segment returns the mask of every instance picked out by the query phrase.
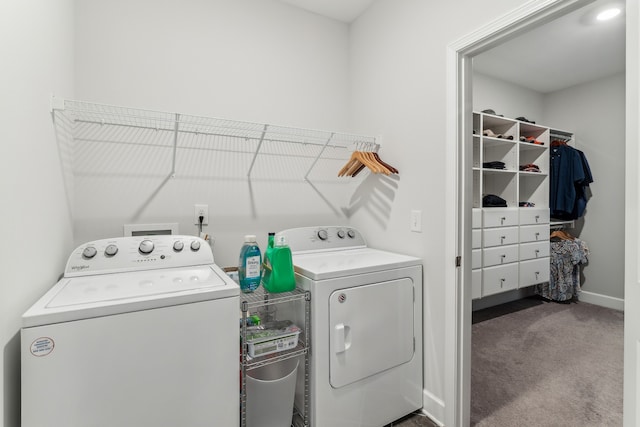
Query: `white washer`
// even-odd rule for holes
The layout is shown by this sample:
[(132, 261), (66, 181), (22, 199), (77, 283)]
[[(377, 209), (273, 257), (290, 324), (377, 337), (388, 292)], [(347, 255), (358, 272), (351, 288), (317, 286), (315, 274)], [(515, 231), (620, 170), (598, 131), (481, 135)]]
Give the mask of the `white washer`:
[(63, 426), (67, 427), (218, 426), (239, 426), (238, 370), (239, 308), (239, 287), (215, 264), (210, 247), (204, 240), (190, 236), (147, 236), (115, 238), (90, 242), (75, 249), (68, 260), (64, 276), (24, 314), (21, 333), (22, 407), (22, 427)]
[[(423, 407), (422, 296), (422, 262), (419, 258), (368, 248), (361, 234), (353, 228), (331, 226), (290, 229), (277, 233), (286, 236), (292, 251), (298, 285), (311, 292), (311, 400), (310, 411), (311, 425), (319, 427), (383, 426)], [(300, 389), (296, 397), (296, 407), (302, 408)]]

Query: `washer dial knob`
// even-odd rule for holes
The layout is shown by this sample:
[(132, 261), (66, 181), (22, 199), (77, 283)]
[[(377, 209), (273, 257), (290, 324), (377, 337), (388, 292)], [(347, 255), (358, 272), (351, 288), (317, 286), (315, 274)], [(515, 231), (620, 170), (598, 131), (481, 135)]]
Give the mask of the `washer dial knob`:
[(345, 234), (344, 230), (339, 230), (337, 231), (337, 235), (340, 239), (344, 239), (345, 235)]
[(351, 229), (347, 231), (347, 236), (348, 234), (349, 238), (355, 238), (355, 231)]
[(317, 236), (320, 240), (324, 240), (323, 241), (328, 239), (328, 234), (326, 230), (322, 229), (317, 232)]
[(200, 242), (196, 240), (195, 240), (191, 242), (190, 246), (191, 250), (196, 251), (198, 251), (200, 248)]
[(184, 247), (184, 243), (182, 241), (178, 240), (179, 241), (175, 241), (173, 245), (173, 250), (177, 252), (181, 252), (182, 251)]
[(97, 252), (96, 248), (92, 246), (87, 246), (83, 251), (82, 256), (87, 259), (90, 259), (94, 257), (97, 253)]
[(114, 244), (109, 244), (105, 249), (105, 255), (110, 257), (116, 255), (118, 251), (118, 247)]
[(154, 249), (154, 243), (150, 240), (145, 239), (140, 243), (139, 248), (140, 253), (145, 254), (150, 254)]

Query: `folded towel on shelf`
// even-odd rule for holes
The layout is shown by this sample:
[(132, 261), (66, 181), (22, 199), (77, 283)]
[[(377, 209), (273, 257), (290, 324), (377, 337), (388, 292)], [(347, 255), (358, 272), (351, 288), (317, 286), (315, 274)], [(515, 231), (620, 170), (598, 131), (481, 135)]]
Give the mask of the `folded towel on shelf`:
[(507, 207), (507, 203), (506, 200), (496, 195), (492, 194), (488, 194), (483, 197), (483, 207)]
[(490, 162), (484, 162), (483, 165), (484, 168), (497, 169), (506, 169), (505, 164), (504, 162), (498, 161), (492, 161)]

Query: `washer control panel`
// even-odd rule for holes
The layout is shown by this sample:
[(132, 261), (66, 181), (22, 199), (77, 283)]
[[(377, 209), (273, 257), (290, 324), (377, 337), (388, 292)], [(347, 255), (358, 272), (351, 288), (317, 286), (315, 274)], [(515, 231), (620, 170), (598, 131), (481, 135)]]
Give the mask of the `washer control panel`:
[(158, 236), (122, 237), (98, 240), (86, 243), (75, 249), (69, 257), (65, 270), (65, 277), (69, 277), (117, 272), (214, 264), (214, 260), (210, 246), (203, 240), (195, 236), (181, 235), (162, 235)]
[(361, 233), (352, 227), (344, 226), (321, 226), (317, 227), (307, 227), (290, 229), (284, 230), (276, 234), (276, 238), (284, 235), (293, 253), (294, 252), (301, 252), (331, 250), (366, 247), (366, 243)]

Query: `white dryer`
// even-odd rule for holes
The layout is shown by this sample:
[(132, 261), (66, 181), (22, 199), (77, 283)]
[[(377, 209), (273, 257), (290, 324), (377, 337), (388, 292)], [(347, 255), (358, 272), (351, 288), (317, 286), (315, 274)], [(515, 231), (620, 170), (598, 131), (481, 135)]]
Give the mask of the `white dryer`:
[[(311, 292), (311, 323), (310, 416), (313, 427), (378, 427), (386, 425), (422, 407), (423, 403), (422, 294), (422, 263), (420, 259), (367, 247), (363, 236), (354, 228), (330, 226), (291, 229), (277, 233), (286, 236), (292, 251), (298, 285)], [(301, 391), (297, 395), (296, 407), (304, 407), (298, 397)]]
[(214, 262), (211, 247), (201, 239), (190, 236), (148, 236), (116, 238), (90, 242), (75, 249), (68, 260), (63, 278), (24, 314), (21, 333), (22, 427), (63, 426), (67, 427), (218, 426), (239, 426), (238, 322), (239, 288)]

